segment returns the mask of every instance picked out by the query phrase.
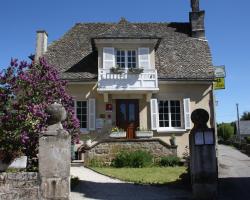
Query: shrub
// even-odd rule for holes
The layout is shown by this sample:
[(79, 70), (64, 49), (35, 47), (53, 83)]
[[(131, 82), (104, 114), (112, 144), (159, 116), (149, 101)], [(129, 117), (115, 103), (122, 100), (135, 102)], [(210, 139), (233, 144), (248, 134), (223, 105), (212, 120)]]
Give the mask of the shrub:
[(223, 123), (219, 125), (218, 126), (218, 135), (222, 140), (227, 141), (231, 139), (232, 137), (233, 139), (234, 133), (234, 128), (231, 124)]
[(63, 127), (70, 132), (75, 140), (76, 136), (76, 132), (79, 127), (79, 123), (74, 113), (74, 102), (71, 96), (66, 93), (66, 86), (67, 82), (60, 79), (58, 71), (47, 63), (43, 57), (38, 62), (34, 62), (30, 64), (24, 61), (18, 62), (17, 59), (12, 59), (9, 67), (0, 72), (0, 147), (1, 159), (8, 162), (19, 156), (20, 152), (28, 156), (28, 169), (38, 164), (39, 163), (34, 163), (38, 150), (38, 142), (40, 133), (46, 130), (48, 114), (45, 111), (47, 106), (55, 102), (60, 102), (65, 108), (67, 112), (67, 118), (63, 123)]
[(131, 152), (125, 151), (120, 151), (112, 161), (111, 166), (118, 168), (124, 167), (128, 167), (139, 168), (150, 166), (152, 163), (152, 156), (149, 152), (140, 150), (139, 150)]
[(249, 136), (245, 138), (247, 144), (250, 144), (250, 136)]
[(94, 158), (90, 160), (88, 164), (89, 167), (103, 167), (107, 165), (102, 161), (100, 159)]
[(118, 168), (125, 167), (130, 165), (130, 161), (129, 158), (130, 160), (129, 152), (125, 151), (120, 151), (122, 152), (119, 152), (113, 160), (112, 159), (111, 166)]
[(173, 167), (174, 166), (180, 165), (180, 158), (176, 156), (164, 156), (166, 157), (161, 157), (161, 159), (159, 161), (159, 165), (164, 167), (171, 166)]
[(136, 168), (140, 168), (144, 167), (149, 166), (152, 164), (152, 158), (153, 158), (151, 154), (149, 152), (138, 150), (139, 151), (132, 152), (130, 155), (131, 159), (130, 157), (130, 167)]

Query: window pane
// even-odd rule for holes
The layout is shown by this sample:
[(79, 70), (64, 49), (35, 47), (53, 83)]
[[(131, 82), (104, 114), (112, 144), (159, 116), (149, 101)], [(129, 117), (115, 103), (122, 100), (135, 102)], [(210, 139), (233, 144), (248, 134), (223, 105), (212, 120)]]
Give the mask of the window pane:
[(85, 101), (77, 101), (77, 117), (80, 123), (80, 128), (87, 128), (87, 102)]
[(81, 102), (79, 101), (77, 101), (77, 107), (81, 107)]
[(160, 127), (169, 127), (169, 112), (168, 105), (168, 101), (159, 101), (159, 113)]
[(171, 123), (172, 127), (176, 127), (176, 121), (173, 121), (173, 119)]
[(116, 53), (116, 64), (118, 67), (125, 68), (125, 51), (123, 50), (117, 50)]
[(136, 66), (136, 51), (134, 50), (128, 50), (128, 55), (127, 53), (128, 59), (127, 57), (128, 64), (128, 68), (135, 68)]
[(175, 100), (171, 100), (173, 101), (170, 101), (171, 109), (170, 107), (171, 113), (171, 126), (174, 127), (181, 127), (181, 117), (180, 113), (181, 115), (180, 110), (180, 101)]
[(164, 125), (163, 121), (160, 121), (159, 123), (160, 127), (164, 127)]
[(82, 121), (86, 121), (85, 122), (87, 121), (87, 116), (86, 115), (82, 115)]
[(119, 109), (120, 117), (120, 121), (125, 121), (126, 119), (126, 104), (120, 104), (120, 109), (119, 107), (120, 111)]
[(180, 114), (176, 114), (176, 120), (180, 120)]
[(180, 107), (176, 107), (176, 113), (180, 113)]
[(135, 121), (135, 104), (129, 104), (129, 121)]
[(169, 116), (168, 113), (164, 113), (164, 120), (169, 120)]

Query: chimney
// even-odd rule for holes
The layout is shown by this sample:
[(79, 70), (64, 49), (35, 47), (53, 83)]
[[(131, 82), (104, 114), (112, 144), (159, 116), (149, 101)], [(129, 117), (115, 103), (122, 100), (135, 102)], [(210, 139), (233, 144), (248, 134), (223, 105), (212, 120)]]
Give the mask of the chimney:
[(35, 60), (38, 61), (38, 60), (47, 50), (48, 35), (46, 31), (44, 30), (38, 30), (37, 32), (36, 43), (36, 47)]
[(199, 0), (191, 0), (191, 4), (192, 12), (189, 13), (189, 17), (191, 26), (192, 34), (191, 32), (192, 37), (205, 40), (205, 30), (204, 23), (205, 11), (203, 10), (200, 11), (199, 4)]

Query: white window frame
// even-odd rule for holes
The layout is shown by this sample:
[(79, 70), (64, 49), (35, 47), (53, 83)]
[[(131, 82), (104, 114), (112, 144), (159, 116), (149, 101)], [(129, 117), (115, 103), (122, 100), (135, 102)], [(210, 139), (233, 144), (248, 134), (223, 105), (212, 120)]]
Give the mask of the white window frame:
[(88, 109), (88, 101), (86, 100), (75, 100), (75, 115), (77, 118), (77, 102), (86, 102), (86, 112), (87, 110), (86, 117), (87, 117), (86, 120), (86, 128), (81, 128), (81, 124), (80, 119), (76, 118), (79, 120), (80, 124), (80, 131), (86, 133), (88, 133), (88, 125), (89, 121), (88, 118), (89, 114)]
[[(168, 112), (169, 118), (169, 127), (160, 127), (160, 117), (158, 117), (158, 122), (159, 126), (158, 127), (157, 132), (181, 132), (186, 131), (185, 127), (184, 114), (183, 99), (177, 98), (168, 98), (166, 99), (158, 99), (158, 104), (161, 101), (168, 101), (169, 109), (169, 114)], [(171, 120), (171, 114), (170, 101), (179, 101), (180, 103), (180, 116), (181, 126), (179, 127), (172, 127)], [(158, 110), (158, 115), (160, 114), (159, 111), (159, 107)]]
[(124, 69), (126, 69), (127, 70), (131, 68), (128, 68), (128, 51), (135, 51), (136, 64), (135, 68), (139, 68), (138, 63), (138, 53), (137, 49), (128, 49), (116, 48), (115, 51), (115, 65), (117, 68), (117, 51), (124, 51), (125, 53), (125, 68), (121, 68)]

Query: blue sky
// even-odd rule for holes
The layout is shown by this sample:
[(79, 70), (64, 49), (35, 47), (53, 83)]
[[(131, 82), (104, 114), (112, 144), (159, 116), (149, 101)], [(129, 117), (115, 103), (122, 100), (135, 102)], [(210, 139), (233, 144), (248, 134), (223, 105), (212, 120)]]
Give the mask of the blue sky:
[[(121, 16), (132, 22), (145, 22), (149, 21), (156, 22), (183, 22), (188, 21), (188, 13), (190, 10), (189, 0), (127, 0), (125, 1), (111, 0), (44, 0), (40, 1), (28, 0), (9, 0), (0, 2), (0, 69), (7, 66), (11, 57), (28, 60), (27, 56), (34, 52), (35, 46), (35, 32), (39, 29), (45, 29), (49, 35), (49, 42), (59, 38), (77, 22), (118, 22)], [(225, 90), (220, 90), (215, 92), (218, 101), (217, 112), (217, 118), (218, 122), (229, 122), (236, 119), (236, 108), (235, 104), (239, 103), (240, 114), (244, 111), (250, 111), (250, 40), (250, 0), (201, 0), (201, 8), (206, 10), (206, 35), (210, 45), (212, 53), (214, 65), (225, 65), (227, 73)]]

